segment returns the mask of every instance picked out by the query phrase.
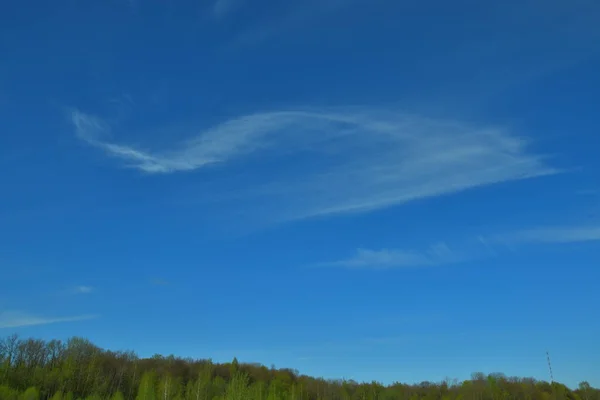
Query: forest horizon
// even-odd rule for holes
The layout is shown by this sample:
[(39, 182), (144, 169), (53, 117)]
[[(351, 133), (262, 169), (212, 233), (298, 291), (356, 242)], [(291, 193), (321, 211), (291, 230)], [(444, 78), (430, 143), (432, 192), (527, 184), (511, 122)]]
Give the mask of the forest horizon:
[(462, 399), (492, 400), (511, 399), (549, 400), (567, 399), (572, 400), (600, 400), (600, 390), (583, 381), (575, 389), (554, 381), (550, 382), (524, 377), (508, 377), (501, 373), (473, 373), (470, 379), (462, 381), (447, 379), (441, 382), (402, 383), (400, 376), (398, 381), (387, 385), (377, 382), (357, 382), (353, 380), (320, 378), (304, 375), (293, 369), (269, 367), (255, 363), (239, 362), (236, 357), (229, 363), (215, 363), (210, 359), (197, 359), (157, 355), (143, 358), (130, 351), (114, 351), (102, 349), (86, 339), (74, 336), (66, 341), (56, 340), (46, 341), (32, 338), (22, 339), (16, 334), (0, 339), (0, 400), (289, 400), (350, 400), (437, 399), (441, 400)]

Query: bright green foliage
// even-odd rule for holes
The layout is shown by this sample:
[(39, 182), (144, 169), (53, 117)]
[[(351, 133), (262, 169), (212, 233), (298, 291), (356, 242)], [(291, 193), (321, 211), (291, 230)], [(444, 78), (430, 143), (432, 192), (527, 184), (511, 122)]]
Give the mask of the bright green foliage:
[(353, 381), (333, 381), (304, 376), (293, 370), (270, 368), (260, 365), (239, 363), (237, 359), (225, 364), (215, 364), (208, 360), (193, 360), (159, 355), (149, 358), (139, 358), (132, 353), (104, 351), (83, 338), (74, 338), (65, 343), (58, 341), (22, 340), (14, 336), (0, 340), (0, 400), (600, 400), (600, 390), (591, 386), (588, 382), (582, 382), (575, 391), (557, 382), (550, 383), (527, 378), (509, 378), (501, 374), (474, 373), (469, 381), (458, 382), (447, 379), (439, 383), (424, 382), (412, 385), (396, 383), (386, 386), (376, 382), (360, 383)]
[(239, 363), (237, 359), (237, 358), (234, 357), (231, 364), (229, 369), (230, 371), (230, 376), (233, 377), (239, 370)]
[(267, 400), (281, 400), (283, 397), (283, 391), (281, 387), (281, 383), (276, 380), (272, 380), (268, 391)]
[(139, 384), (138, 391), (136, 398), (136, 400), (157, 400), (156, 393), (156, 386), (154, 373), (150, 372), (143, 373), (143, 375)]
[(211, 388), (212, 386), (211, 398), (214, 398), (215, 396), (219, 396), (223, 397), (227, 387), (227, 383), (225, 379), (221, 376), (215, 376), (213, 380), (212, 381)]
[(20, 400), (39, 400), (40, 397), (38, 389), (34, 387), (30, 387), (20, 396)]
[(211, 393), (211, 384), (213, 371), (213, 367), (212, 363), (206, 363), (201, 369), (196, 379), (188, 383), (186, 393), (186, 399), (191, 400), (209, 400), (212, 398)]
[(172, 378), (168, 375), (163, 377), (159, 381), (157, 389), (156, 398), (160, 400), (171, 400), (173, 396), (172, 395)]
[(18, 400), (19, 396), (19, 395), (18, 391), (11, 388), (5, 385), (0, 385), (0, 400)]
[(248, 400), (248, 390), (249, 378), (247, 374), (243, 372), (236, 372), (232, 377), (227, 387), (225, 395), (225, 400)]
[(248, 390), (248, 399), (251, 400), (266, 400), (267, 390), (267, 386), (265, 382), (260, 381), (252, 384), (250, 386)]
[(85, 400), (103, 400), (101, 396), (98, 394), (95, 393), (87, 397), (86, 398)]

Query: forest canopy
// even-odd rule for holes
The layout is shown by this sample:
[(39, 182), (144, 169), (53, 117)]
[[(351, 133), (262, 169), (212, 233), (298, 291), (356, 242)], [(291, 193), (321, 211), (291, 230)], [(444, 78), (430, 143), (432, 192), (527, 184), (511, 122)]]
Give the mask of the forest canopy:
[(540, 381), (530, 378), (508, 377), (499, 373), (486, 374), (476, 373), (467, 381), (424, 382), (417, 384), (404, 384), (399, 382), (387, 385), (376, 382), (357, 382), (350, 380), (330, 380), (302, 375), (295, 370), (270, 368), (259, 364), (241, 363), (235, 358), (230, 363), (214, 363), (209, 359), (195, 359), (156, 355), (149, 358), (140, 358), (134, 352), (103, 350), (84, 338), (73, 337), (65, 342), (60, 340), (22, 339), (15, 335), (0, 339), (0, 400), (300, 400), (368, 400), (417, 399), (506, 400), (513, 399), (546, 400), (566, 399), (575, 400), (600, 400), (600, 390), (592, 387), (586, 382), (581, 382), (574, 391), (561, 383)]

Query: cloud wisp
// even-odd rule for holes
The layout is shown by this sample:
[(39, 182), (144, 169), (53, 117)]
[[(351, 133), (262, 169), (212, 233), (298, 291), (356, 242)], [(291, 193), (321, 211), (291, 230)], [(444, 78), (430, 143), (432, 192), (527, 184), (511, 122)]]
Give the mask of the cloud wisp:
[(78, 286), (76, 286), (72, 289), (73, 293), (78, 294), (88, 294), (93, 292), (94, 290), (94, 288), (90, 286), (80, 285)]
[(98, 317), (97, 315), (84, 315), (61, 317), (48, 317), (38, 316), (18, 311), (4, 311), (0, 313), (0, 328), (12, 328), (59, 323), (80, 321), (94, 319)]
[[(243, 171), (248, 179), (235, 184), (235, 197), (254, 201), (281, 221), (342, 213), (359, 213), (405, 203), (419, 199), (444, 195), (482, 186), (554, 174), (560, 171), (546, 163), (545, 159), (528, 151), (526, 141), (501, 129), (472, 127), (466, 124), (423, 118), (389, 110), (376, 110), (364, 108), (338, 108), (326, 110), (274, 111), (240, 116), (195, 134), (185, 141), (173, 144), (171, 148), (152, 150), (110, 142), (105, 139), (112, 129), (102, 119), (77, 111), (72, 112), (71, 119), (78, 137), (89, 144), (103, 150), (106, 154), (124, 161), (126, 166), (151, 174), (170, 174), (191, 171), (234, 173)], [(233, 187), (223, 189), (223, 193), (232, 191)]]
[(324, 267), (340, 267), (354, 269), (377, 269), (408, 268), (434, 266), (459, 262), (465, 260), (464, 256), (450, 249), (446, 243), (442, 242), (432, 246), (428, 250), (421, 252), (409, 250), (389, 249), (373, 250), (361, 248), (357, 249), (355, 255), (347, 259), (337, 261), (320, 263), (315, 266)]
[[(362, 3), (369, 3), (362, 0), (305, 0), (301, 2), (288, 2), (284, 1), (273, 4), (263, 9), (261, 13), (263, 17), (253, 21), (249, 21), (249, 26), (241, 30), (235, 37), (231, 43), (234, 47), (259, 44), (261, 42), (270, 38), (279, 37), (283, 34), (296, 30), (300, 30), (310, 25), (312, 21), (350, 6)], [(236, 5), (238, 0), (221, 0), (225, 3), (232, 1)]]
[(494, 241), (512, 244), (541, 244), (545, 243), (550, 244), (561, 244), (583, 242), (600, 241), (600, 226), (573, 226), (571, 227), (554, 227), (538, 228), (520, 231), (513, 233), (494, 237)]
[(233, 12), (240, 4), (242, 0), (216, 0), (213, 5), (212, 10), (215, 18), (220, 19)]
[(150, 281), (152, 285), (159, 286), (168, 286), (172, 284), (167, 280), (162, 278), (161, 278), (154, 278)]
[(530, 246), (540, 244), (566, 245), (572, 243), (580, 243), (600, 241), (600, 226), (572, 226), (568, 227), (535, 228), (486, 237), (481, 235), (472, 240), (463, 242), (457, 250), (455, 246), (451, 248), (444, 242), (431, 246), (425, 251), (390, 249), (373, 250), (361, 248), (351, 257), (337, 261), (317, 263), (314, 267), (338, 267), (350, 269), (370, 269), (375, 270), (443, 266), (441, 265), (456, 264), (481, 259), (501, 256), (505, 250), (504, 246), (511, 248), (515, 245)]

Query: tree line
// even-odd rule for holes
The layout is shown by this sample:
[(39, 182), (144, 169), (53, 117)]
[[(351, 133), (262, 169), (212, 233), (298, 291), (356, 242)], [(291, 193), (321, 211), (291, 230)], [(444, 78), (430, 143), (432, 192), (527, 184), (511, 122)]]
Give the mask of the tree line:
[(419, 384), (394, 383), (389, 385), (373, 382), (360, 383), (350, 380), (328, 380), (299, 374), (296, 370), (269, 368), (260, 364), (239, 363), (235, 358), (229, 363), (214, 363), (209, 359), (195, 359), (156, 355), (149, 358), (140, 358), (134, 352), (103, 350), (84, 338), (73, 337), (65, 342), (58, 340), (22, 339), (15, 335), (0, 339), (0, 400), (396, 400), (418, 400), (509, 400), (514, 399), (537, 400), (600, 400), (600, 389), (593, 388), (586, 382), (581, 382), (575, 391), (557, 382), (550, 383), (529, 378), (508, 377), (498, 373), (491, 374), (475, 373), (468, 381), (423, 382)]

